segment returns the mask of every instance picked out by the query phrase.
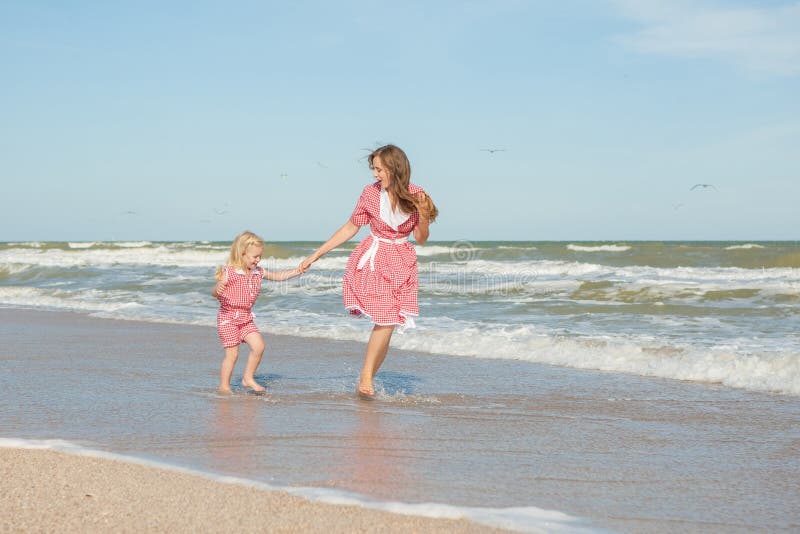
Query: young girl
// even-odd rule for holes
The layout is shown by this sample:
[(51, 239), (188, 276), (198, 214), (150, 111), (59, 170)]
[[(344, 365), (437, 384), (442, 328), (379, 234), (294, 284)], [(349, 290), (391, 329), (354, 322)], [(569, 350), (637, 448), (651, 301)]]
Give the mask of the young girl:
[(238, 357), (239, 344), (243, 342), (249, 346), (250, 352), (241, 384), (257, 392), (263, 392), (265, 388), (256, 382), (254, 374), (260, 362), (265, 346), (261, 335), (254, 322), (254, 316), (251, 310), (259, 294), (262, 280), (283, 281), (297, 276), (302, 273), (297, 269), (278, 271), (267, 271), (258, 266), (263, 254), (264, 242), (260, 237), (246, 230), (236, 237), (231, 247), (229, 260), (225, 267), (218, 267), (215, 276), (217, 283), (210, 293), (220, 301), (217, 323), (218, 332), (225, 354), (221, 367), (219, 390), (224, 393), (229, 393), (232, 373)]
[(299, 270), (304, 272), (319, 258), (353, 237), (363, 225), (370, 224), (371, 234), (358, 245), (350, 256), (343, 279), (343, 298), (345, 307), (354, 315), (367, 317), (373, 321), (374, 325), (367, 347), (364, 364), (360, 374), (357, 392), (361, 397), (374, 398), (373, 379), (385, 358), (394, 328), (399, 325), (414, 327), (413, 317), (418, 315), (417, 291), (418, 287), (418, 268), (415, 250), (408, 237), (412, 230), (417, 243), (424, 244), (429, 237), (429, 224), (438, 216), (438, 210), (423, 189), (410, 183), (411, 168), (407, 157), (401, 149), (393, 145), (387, 145), (372, 152), (368, 158), (375, 182), (365, 187), (349, 220), (324, 244), (300, 264)]

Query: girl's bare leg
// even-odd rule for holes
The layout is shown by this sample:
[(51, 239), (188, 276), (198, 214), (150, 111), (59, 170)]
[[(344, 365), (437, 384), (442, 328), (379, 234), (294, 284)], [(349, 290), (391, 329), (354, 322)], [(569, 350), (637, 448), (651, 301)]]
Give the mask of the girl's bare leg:
[(250, 351), (242, 381), (242, 385), (250, 388), (257, 392), (262, 392), (266, 389), (256, 382), (254, 375), (262, 358), (265, 349), (265, 345), (261, 333), (254, 332), (247, 335), (244, 340), (248, 344)]
[(367, 396), (374, 396), (374, 391), (372, 383), (375, 375), (384, 361), (388, 351), (390, 340), (394, 330), (394, 326), (383, 326), (375, 325), (367, 345), (367, 349), (364, 364), (359, 379), (358, 392)]
[(230, 385), (232, 375), (238, 356), (238, 346), (225, 348), (225, 353), (223, 361), (221, 365), (219, 390), (223, 393), (230, 393), (231, 390)]

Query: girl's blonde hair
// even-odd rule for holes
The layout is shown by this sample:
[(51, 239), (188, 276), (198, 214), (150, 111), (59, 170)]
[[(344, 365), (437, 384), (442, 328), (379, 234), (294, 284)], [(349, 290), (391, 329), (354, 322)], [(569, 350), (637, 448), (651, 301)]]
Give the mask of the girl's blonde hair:
[(424, 204), (429, 214), (429, 219), (432, 223), (438, 215), (438, 210), (429, 196), (425, 195), (421, 200), (417, 195), (411, 194), (408, 188), (411, 174), (410, 162), (403, 150), (396, 146), (389, 144), (374, 150), (368, 157), (369, 165), (372, 169), (374, 157), (379, 157), (382, 164), (392, 177), (391, 183), (388, 189), (402, 211), (409, 214), (419, 210), (419, 204)]
[[(248, 231), (244, 231), (235, 238), (231, 246), (229, 259), (226, 265), (236, 268), (241, 269), (245, 268), (242, 258), (249, 246), (253, 246), (264, 247), (264, 240), (260, 237), (252, 232)], [(221, 280), (224, 272), (225, 268), (220, 266), (216, 270), (215, 276), (216, 280)]]

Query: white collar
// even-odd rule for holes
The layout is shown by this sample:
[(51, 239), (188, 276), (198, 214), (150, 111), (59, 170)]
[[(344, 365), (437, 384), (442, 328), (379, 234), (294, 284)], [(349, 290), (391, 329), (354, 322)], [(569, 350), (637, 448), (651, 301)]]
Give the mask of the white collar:
[(410, 215), (401, 210), (399, 204), (397, 206), (395, 210), (392, 210), (391, 205), (391, 201), (386, 190), (381, 188), (380, 199), (380, 218), (395, 231), (398, 231), (398, 227), (409, 219)]

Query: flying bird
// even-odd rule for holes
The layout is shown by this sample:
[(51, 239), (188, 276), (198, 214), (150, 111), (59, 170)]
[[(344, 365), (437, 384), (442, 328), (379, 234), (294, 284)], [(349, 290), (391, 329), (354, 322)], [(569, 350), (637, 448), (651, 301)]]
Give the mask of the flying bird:
[(487, 152), (491, 155), (492, 155), (496, 152), (505, 151), (507, 150), (503, 148), (482, 148), (481, 151), (485, 151)]
[(712, 184), (711, 184), (700, 183), (696, 184), (690, 188), (690, 191), (697, 189), (697, 188), (708, 189), (710, 188), (716, 191), (718, 191), (718, 189)]
[(678, 204), (673, 204), (673, 209), (676, 210), (677, 210), (684, 206), (684, 204), (682, 203), (676, 203)]

